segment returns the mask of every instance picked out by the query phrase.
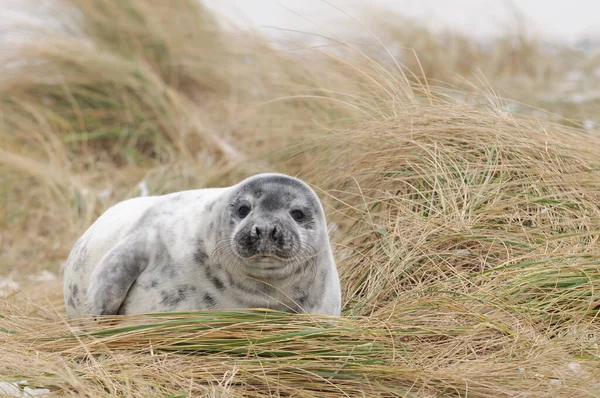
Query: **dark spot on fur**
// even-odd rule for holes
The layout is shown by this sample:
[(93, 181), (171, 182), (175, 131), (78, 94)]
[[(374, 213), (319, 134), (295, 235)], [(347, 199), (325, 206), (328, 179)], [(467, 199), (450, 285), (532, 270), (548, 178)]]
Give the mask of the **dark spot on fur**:
[(224, 284), (222, 280), (218, 277), (213, 275), (212, 268), (213, 267), (206, 267), (205, 269), (206, 277), (215, 287), (216, 289), (220, 291), (224, 289)]
[(151, 280), (150, 287), (155, 288), (158, 286), (159, 282), (157, 280), (153, 280), (152, 282)]
[(78, 307), (76, 306), (80, 303), (79, 294), (79, 288), (77, 284), (72, 283), (70, 284), (69, 285), (69, 294), (67, 302), (70, 307)]
[(171, 295), (170, 293), (165, 291), (161, 291), (160, 293), (161, 297), (161, 304), (166, 304), (167, 302), (170, 303), (171, 301)]
[(195, 287), (190, 285), (179, 285), (176, 291), (171, 292), (163, 291), (161, 293), (161, 304), (169, 306), (174, 306), (185, 300), (187, 297), (187, 291), (195, 292)]
[[(107, 303), (103, 303), (100, 308), (99, 315), (114, 315), (113, 311), (108, 308), (108, 304)], [(117, 312), (118, 314), (118, 309)]]
[(224, 285), (223, 282), (217, 277), (215, 276), (211, 278), (211, 281), (217, 290), (221, 291), (224, 289)]
[(215, 304), (215, 300), (213, 296), (207, 293), (206, 293), (203, 298), (203, 300), (208, 306), (213, 307)]
[(205, 206), (205, 208), (207, 212), (211, 212), (216, 202), (217, 201), (213, 201), (209, 203)]
[(225, 274), (227, 278), (229, 285), (231, 285), (235, 286), (235, 282), (233, 278), (233, 277), (229, 271), (225, 270)]
[(205, 265), (207, 260), (208, 260), (208, 255), (207, 255), (204, 247), (204, 243), (202, 240), (198, 240), (196, 249), (193, 255), (194, 261), (198, 266), (203, 266)]
[(302, 227), (308, 230), (314, 230), (316, 226), (316, 225), (313, 219), (310, 219), (312, 220), (306, 222), (301, 225)]
[(79, 294), (79, 288), (77, 284), (72, 283), (69, 285), (69, 289), (71, 294), (74, 298), (77, 298)]
[(307, 302), (308, 298), (308, 292), (301, 292), (301, 294), (297, 299), (298, 304), (303, 307)]
[(263, 189), (261, 188), (255, 188), (253, 192), (253, 196), (256, 198), (260, 198), (263, 194)]
[(272, 286), (272, 284), (268, 284), (264, 282), (259, 281), (258, 284), (259, 287), (258, 290), (263, 293), (269, 294), (273, 294), (277, 289), (276, 287)]
[(213, 233), (214, 229), (214, 223), (215, 222), (211, 221), (208, 227), (208, 233), (211, 234)]

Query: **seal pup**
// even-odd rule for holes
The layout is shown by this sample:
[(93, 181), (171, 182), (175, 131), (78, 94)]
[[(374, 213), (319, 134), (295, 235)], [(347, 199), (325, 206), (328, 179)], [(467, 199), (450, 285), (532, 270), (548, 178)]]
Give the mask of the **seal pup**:
[(231, 187), (190, 190), (161, 196), (139, 197), (123, 201), (106, 210), (89, 228), (74, 245), (65, 265), (63, 285), (66, 308), (70, 319), (104, 315), (227, 309), (266, 308), (289, 312), (339, 315), (341, 308), (340, 283), (330, 244), (323, 208), (315, 192), (304, 181), (282, 174), (265, 173), (250, 177)]

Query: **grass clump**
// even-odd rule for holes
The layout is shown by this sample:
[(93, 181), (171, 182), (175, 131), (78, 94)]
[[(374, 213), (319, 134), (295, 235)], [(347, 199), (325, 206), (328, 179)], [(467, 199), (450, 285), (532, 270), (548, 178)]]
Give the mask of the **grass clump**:
[[(597, 138), (569, 126), (506, 111), (502, 101), (471, 92), (458, 95), (423, 79), (452, 55), (439, 51), (436, 60), (418, 67), (377, 61), (359, 46), (341, 42), (333, 51), (305, 48), (299, 54), (274, 50), (257, 35), (220, 26), (209, 12), (197, 2), (64, 0), (65, 20), (77, 27), (78, 35), (49, 34), (41, 41), (25, 45), (13, 56), (23, 63), (0, 80), (0, 163), (2, 191), (0, 272), (22, 283), (22, 292), (6, 298), (0, 318), (0, 379), (9, 382), (27, 380), (28, 385), (49, 388), (55, 395), (126, 396), (489, 396), (548, 395), (593, 396), (598, 390), (598, 348), (600, 196), (600, 146)], [(102, 320), (101, 324), (66, 322), (59, 280), (41, 284), (27, 280), (35, 271), (52, 269), (65, 258), (73, 242), (101, 211), (117, 201), (140, 194), (139, 182), (153, 194), (192, 188), (228, 185), (251, 173), (272, 170), (298, 175), (314, 186), (325, 204), (343, 288), (344, 313), (341, 319), (271, 312), (155, 314)], [(490, 59), (473, 50), (472, 63), (491, 66)], [(506, 84), (518, 72), (497, 65)], [(450, 73), (468, 74), (449, 61)], [(543, 75), (535, 75), (536, 85), (543, 85)]]

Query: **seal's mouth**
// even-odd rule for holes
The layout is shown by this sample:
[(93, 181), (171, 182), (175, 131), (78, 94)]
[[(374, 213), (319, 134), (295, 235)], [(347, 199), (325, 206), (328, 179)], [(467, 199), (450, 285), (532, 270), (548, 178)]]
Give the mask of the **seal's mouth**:
[(254, 262), (263, 263), (275, 264), (278, 263), (286, 262), (288, 259), (281, 257), (280, 257), (275, 254), (259, 254), (248, 257), (245, 257), (246, 260)]
[(246, 271), (251, 274), (254, 272), (258, 272), (257, 276), (264, 277), (262, 273), (266, 272), (270, 273), (275, 272), (279, 272), (283, 270), (287, 269), (290, 263), (290, 259), (283, 258), (275, 254), (256, 254), (249, 257), (244, 257), (244, 261), (246, 265)]

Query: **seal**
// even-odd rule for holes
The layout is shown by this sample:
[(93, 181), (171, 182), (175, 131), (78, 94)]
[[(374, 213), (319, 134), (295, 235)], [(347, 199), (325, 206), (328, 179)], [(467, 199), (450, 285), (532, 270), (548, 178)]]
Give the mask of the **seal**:
[(268, 173), (250, 177), (231, 187), (190, 190), (166, 195), (134, 198), (118, 203), (104, 212), (76, 242), (65, 264), (63, 287), (67, 313), (71, 319), (105, 315), (209, 310), (213, 309), (226, 310), (264, 308), (296, 313), (339, 315), (341, 310), (341, 296), (339, 279), (330, 244), (323, 207), (315, 192), (304, 182), (288, 175)]

